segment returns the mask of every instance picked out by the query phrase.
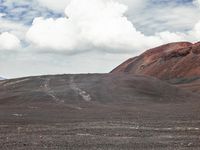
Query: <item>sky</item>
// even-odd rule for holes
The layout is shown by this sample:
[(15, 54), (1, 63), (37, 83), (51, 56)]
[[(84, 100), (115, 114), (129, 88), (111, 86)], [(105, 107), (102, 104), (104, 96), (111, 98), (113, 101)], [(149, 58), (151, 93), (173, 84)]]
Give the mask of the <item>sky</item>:
[(171, 42), (185, 41), (194, 42), (200, 41), (200, 0), (108, 0), (15, 0), (0, 0), (0, 76), (7, 78), (14, 78), (26, 76), (53, 74), (94, 73), (106, 73), (110, 71), (127, 59), (138, 55), (150, 48)]

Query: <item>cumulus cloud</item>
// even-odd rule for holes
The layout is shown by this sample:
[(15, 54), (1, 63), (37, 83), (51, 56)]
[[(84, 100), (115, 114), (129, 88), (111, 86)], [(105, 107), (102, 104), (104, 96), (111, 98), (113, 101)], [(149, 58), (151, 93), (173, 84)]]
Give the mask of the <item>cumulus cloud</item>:
[(12, 50), (16, 49), (20, 47), (20, 40), (14, 35), (10, 33), (6, 32), (5, 32), (1, 34), (0, 35), (0, 50)]
[(88, 0), (72, 0), (64, 11), (67, 17), (63, 18), (53, 19), (36, 18), (33, 22), (31, 27), (27, 33), (27, 37), (30, 42), (34, 45), (44, 49), (50, 49), (70, 51), (77, 50), (89, 50), (94, 49), (109, 50), (109, 52), (117, 52), (122, 51), (124, 52), (137, 49), (141, 49), (154, 46), (161, 44), (165, 42), (170, 42), (174, 40), (178, 41), (182, 40), (181, 36), (175, 33), (166, 32), (158, 33), (152, 36), (147, 36), (142, 33), (136, 29), (132, 23), (127, 18), (124, 14), (127, 10), (127, 6), (123, 4), (114, 1), (104, 0), (93, 0), (89, 2)]
[(75, 33), (73, 25), (65, 18), (60, 18), (55, 20), (51, 18), (52, 19), (35, 18), (37, 19), (34, 19), (32, 26), (27, 33), (27, 39), (31, 42), (37, 46), (41, 48), (47, 48), (59, 50), (68, 49), (66, 50), (71, 50), (79, 43), (76, 43), (77, 41), (78, 34)]

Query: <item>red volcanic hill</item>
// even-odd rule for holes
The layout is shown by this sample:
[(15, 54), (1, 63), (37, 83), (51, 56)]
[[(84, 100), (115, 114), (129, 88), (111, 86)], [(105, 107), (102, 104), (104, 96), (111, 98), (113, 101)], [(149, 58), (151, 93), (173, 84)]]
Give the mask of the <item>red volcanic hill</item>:
[[(184, 82), (184, 87), (182, 84), (181, 87), (188, 88), (186, 87), (192, 88), (192, 92), (193, 91), (197, 90), (196, 89), (197, 86), (200, 91), (200, 84), (196, 85), (197, 83), (193, 80), (196, 80), (199, 76), (200, 78), (200, 43), (196, 43), (194, 44), (187, 42), (179, 42), (175, 43), (171, 43), (164, 45), (148, 50), (139, 56), (130, 59), (126, 61), (110, 72), (113, 73), (121, 73), (119, 72), (141, 75), (153, 76), (158, 78), (162, 80), (169, 80), (174, 82), (177, 84), (179, 84)], [(192, 86), (195, 83), (195, 90), (194, 90), (194, 86)], [(194, 82), (192, 85), (191, 84), (191, 82)]]

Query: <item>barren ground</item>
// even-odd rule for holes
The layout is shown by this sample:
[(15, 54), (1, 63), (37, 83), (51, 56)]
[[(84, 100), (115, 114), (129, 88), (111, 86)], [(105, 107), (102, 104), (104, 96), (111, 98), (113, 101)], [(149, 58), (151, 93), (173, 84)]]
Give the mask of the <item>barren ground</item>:
[(46, 149), (71, 150), (108, 150), (135, 149), (170, 150), (200, 150), (200, 99), (198, 95), (179, 89), (168, 84), (153, 78), (142, 76), (102, 74), (104, 75), (93, 74), (95, 75), (71, 75), (49, 76), (33, 77), (18, 79), (0, 81), (0, 145), (1, 149), (25, 150), (29, 149), (40, 150)]

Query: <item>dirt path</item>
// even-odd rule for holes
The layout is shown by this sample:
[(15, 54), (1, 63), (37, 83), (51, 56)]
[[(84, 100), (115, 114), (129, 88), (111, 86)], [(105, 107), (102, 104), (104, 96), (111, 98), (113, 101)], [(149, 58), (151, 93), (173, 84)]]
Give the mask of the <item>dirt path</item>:
[(74, 83), (74, 78), (72, 75), (70, 78), (70, 85), (69, 85), (71, 89), (75, 91), (77, 94), (81, 96), (84, 101), (88, 102), (92, 100), (91, 96), (89, 95), (91, 94), (89, 94), (85, 91), (79, 88), (75, 82)]

